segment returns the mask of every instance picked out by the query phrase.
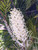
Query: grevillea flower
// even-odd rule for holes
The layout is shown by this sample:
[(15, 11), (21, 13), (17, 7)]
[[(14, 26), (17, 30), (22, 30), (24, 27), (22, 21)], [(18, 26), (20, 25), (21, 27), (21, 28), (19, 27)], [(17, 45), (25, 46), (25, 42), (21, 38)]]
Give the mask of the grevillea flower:
[[(25, 19), (24, 21), (24, 16), (21, 11), (15, 8), (14, 9), (13, 8), (11, 12), (10, 10), (10, 15), (8, 16), (9, 18), (9, 25), (12, 31), (12, 33), (10, 33), (10, 34), (12, 38), (12, 40), (17, 41), (15, 42), (19, 44), (19, 46), (21, 46), (25, 47), (25, 45), (28, 47), (29, 47), (27, 37), (27, 36), (29, 32), (27, 27), (26, 26)], [(25, 41), (27, 41), (26, 43), (28, 44), (25, 44)], [(20, 41), (21, 41), (21, 42), (20, 43)]]
[(28, 33), (28, 28), (27, 30), (26, 23), (23, 21), (25, 21), (24, 18), (24, 16), (21, 11), (16, 9), (15, 7), (14, 10), (13, 8), (11, 12), (10, 10), (11, 15), (10, 13), (9, 20), (9, 25), (11, 29), (13, 32), (13, 34), (12, 33), (11, 36), (12, 38), (12, 34), (13, 35), (16, 37), (13, 39), (24, 41), (28, 38), (26, 37)]

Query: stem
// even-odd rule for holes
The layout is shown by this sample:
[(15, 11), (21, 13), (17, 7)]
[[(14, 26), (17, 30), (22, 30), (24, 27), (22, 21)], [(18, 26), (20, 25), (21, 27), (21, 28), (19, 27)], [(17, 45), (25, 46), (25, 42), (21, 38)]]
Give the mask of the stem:
[(7, 29), (10, 34), (10, 36), (12, 32), (9, 26), (8, 25), (6, 20), (3, 20)]

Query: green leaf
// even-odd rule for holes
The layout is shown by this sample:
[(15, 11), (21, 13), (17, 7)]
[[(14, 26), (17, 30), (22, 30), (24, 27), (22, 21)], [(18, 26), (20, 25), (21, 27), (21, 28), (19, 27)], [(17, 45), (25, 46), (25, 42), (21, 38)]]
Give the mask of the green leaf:
[(6, 4), (6, 0), (4, 0), (5, 5)]
[(11, 4), (10, 0), (4, 0), (4, 2), (1, 1), (0, 4), (0, 10), (4, 12), (5, 14), (9, 11), (11, 6), (9, 5)]
[(34, 36), (35, 34), (36, 36), (36, 26), (34, 25), (33, 24), (32, 20), (30, 18), (28, 21), (28, 29), (32, 31)]
[(1, 7), (0, 10), (4, 12), (4, 11)]
[(8, 4), (10, 0), (7, 0), (7, 2)]
[(1, 8), (4, 9), (4, 8), (1, 4), (0, 6), (0, 10)]
[(2, 6), (5, 7), (5, 4), (1, 1)]
[(7, 12), (9, 12), (11, 7), (8, 7)]
[(38, 17), (38, 13), (37, 15), (33, 18), (37, 18)]
[(4, 30), (0, 30), (0, 33), (4, 32), (2, 31)]
[(11, 2), (9, 2), (9, 5), (8, 3), (6, 9), (10, 7)]

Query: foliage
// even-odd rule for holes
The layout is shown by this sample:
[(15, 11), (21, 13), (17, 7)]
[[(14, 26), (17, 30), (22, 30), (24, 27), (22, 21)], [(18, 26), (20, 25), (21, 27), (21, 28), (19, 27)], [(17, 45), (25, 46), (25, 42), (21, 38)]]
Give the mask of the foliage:
[[(38, 38), (38, 32), (36, 31), (36, 28), (38, 26), (38, 23), (37, 26), (36, 25), (34, 25), (34, 23), (35, 22), (34, 19), (36, 19), (38, 17), (38, 15), (35, 16), (35, 14), (33, 15), (34, 12), (33, 13), (31, 13), (32, 16), (35, 16), (34, 19), (33, 19), (33, 17), (31, 18), (31, 16), (30, 15), (28, 15), (29, 12), (27, 13), (27, 15), (25, 13), (27, 8), (28, 9), (29, 7), (31, 7), (32, 4), (34, 4), (36, 2), (36, 9), (38, 10), (38, 1), (37, 0), (28, 0), (26, 1), (26, 0), (13, 0), (13, 3), (15, 5), (16, 8), (20, 8), (21, 11), (22, 11), (22, 12), (26, 16), (24, 17), (26, 20), (28, 17), (29, 19), (27, 20), (27, 27), (28, 27), (28, 30), (31, 30), (32, 32), (32, 36), (35, 37), (35, 39), (36, 39), (36, 37)], [(4, 42), (4, 45), (7, 47), (8, 50), (16, 50), (17, 47), (16, 46), (19, 46), (17, 44), (16, 45), (14, 41), (13, 42), (11, 37), (7, 31), (4, 30), (4, 32), (2, 30), (0, 31), (0, 37), (3, 36), (4, 41), (0, 40), (1, 42)], [(7, 14), (10, 11), (11, 8), (11, 1), (10, 0), (2, 0), (0, 1), (0, 10), (1, 10), (1, 12), (3, 12), (3, 14), (4, 16), (7, 15), (8, 16)], [(33, 47), (34, 46), (34, 42), (31, 47), (29, 47), (29, 50), (31, 50)], [(6, 17), (8, 23), (8, 17)], [(2, 32), (3, 34), (1, 34)], [(38, 42), (38, 40), (36, 40)], [(10, 47), (10, 46), (12, 46)], [(13, 47), (11, 48), (11, 47)], [(30, 18), (31, 18), (31, 19)], [(32, 19), (33, 19), (33, 20)], [(38, 22), (38, 21), (37, 21)], [(1, 22), (0, 23), (1, 23)], [(31, 34), (30, 35), (31, 35)], [(14, 44), (14, 45), (13, 44)], [(38, 45), (37, 45), (38, 46)], [(15, 47), (15, 48), (14, 47)], [(19, 48), (19, 47), (18, 48)]]
[(2, 37), (3, 31), (4, 30), (0, 30), (0, 50), (4, 49), (4, 42)]
[(30, 29), (33, 33), (32, 36), (36, 36), (37, 38), (36, 34), (37, 35), (36, 29), (36, 25), (33, 24), (32, 19), (29, 19), (27, 23), (28, 25), (27, 24), (29, 31)]
[(15, 41), (13, 41), (7, 30), (4, 30), (3, 32), (3, 36), (2, 34), (4, 40), (4, 44), (8, 50), (12, 50), (10, 49), (14, 50), (17, 50), (17, 46), (19, 49), (18, 44), (15, 44)]
[(4, 0), (4, 2), (0, 1), (0, 10), (4, 12), (2, 13), (6, 13), (5, 14), (9, 11), (10, 11), (11, 6), (9, 5), (11, 4), (10, 0)]
[[(38, 49), (38, 42), (37, 44), (38, 40), (38, 32), (36, 30), (36, 25), (34, 25), (34, 22), (33, 24), (32, 19), (28, 19), (27, 24), (28, 30), (30, 30), (29, 34), (29, 38), (31, 38), (31, 39), (30, 43), (32, 40), (32, 43), (30, 44), (32, 44), (29, 48), (29, 50), (33, 50), (33, 47)], [(35, 42), (36, 42), (36, 43), (35, 44)]]

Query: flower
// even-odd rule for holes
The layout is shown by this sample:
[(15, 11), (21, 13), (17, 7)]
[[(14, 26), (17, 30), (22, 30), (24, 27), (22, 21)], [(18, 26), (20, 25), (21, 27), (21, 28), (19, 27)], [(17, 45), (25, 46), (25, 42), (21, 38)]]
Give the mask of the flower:
[(16, 40), (14, 39), (19, 40), (20, 40), (24, 42), (27, 38), (28, 30), (26, 26), (26, 23), (24, 22), (25, 20), (24, 21), (24, 16), (21, 11), (16, 9), (15, 7), (14, 9), (11, 9), (13, 10), (9, 12), (12, 13), (8, 16), (9, 18), (9, 25), (11, 29), (13, 32), (13, 34), (11, 32), (11, 38), (12, 36), (13, 35), (16, 37), (11, 39)]

